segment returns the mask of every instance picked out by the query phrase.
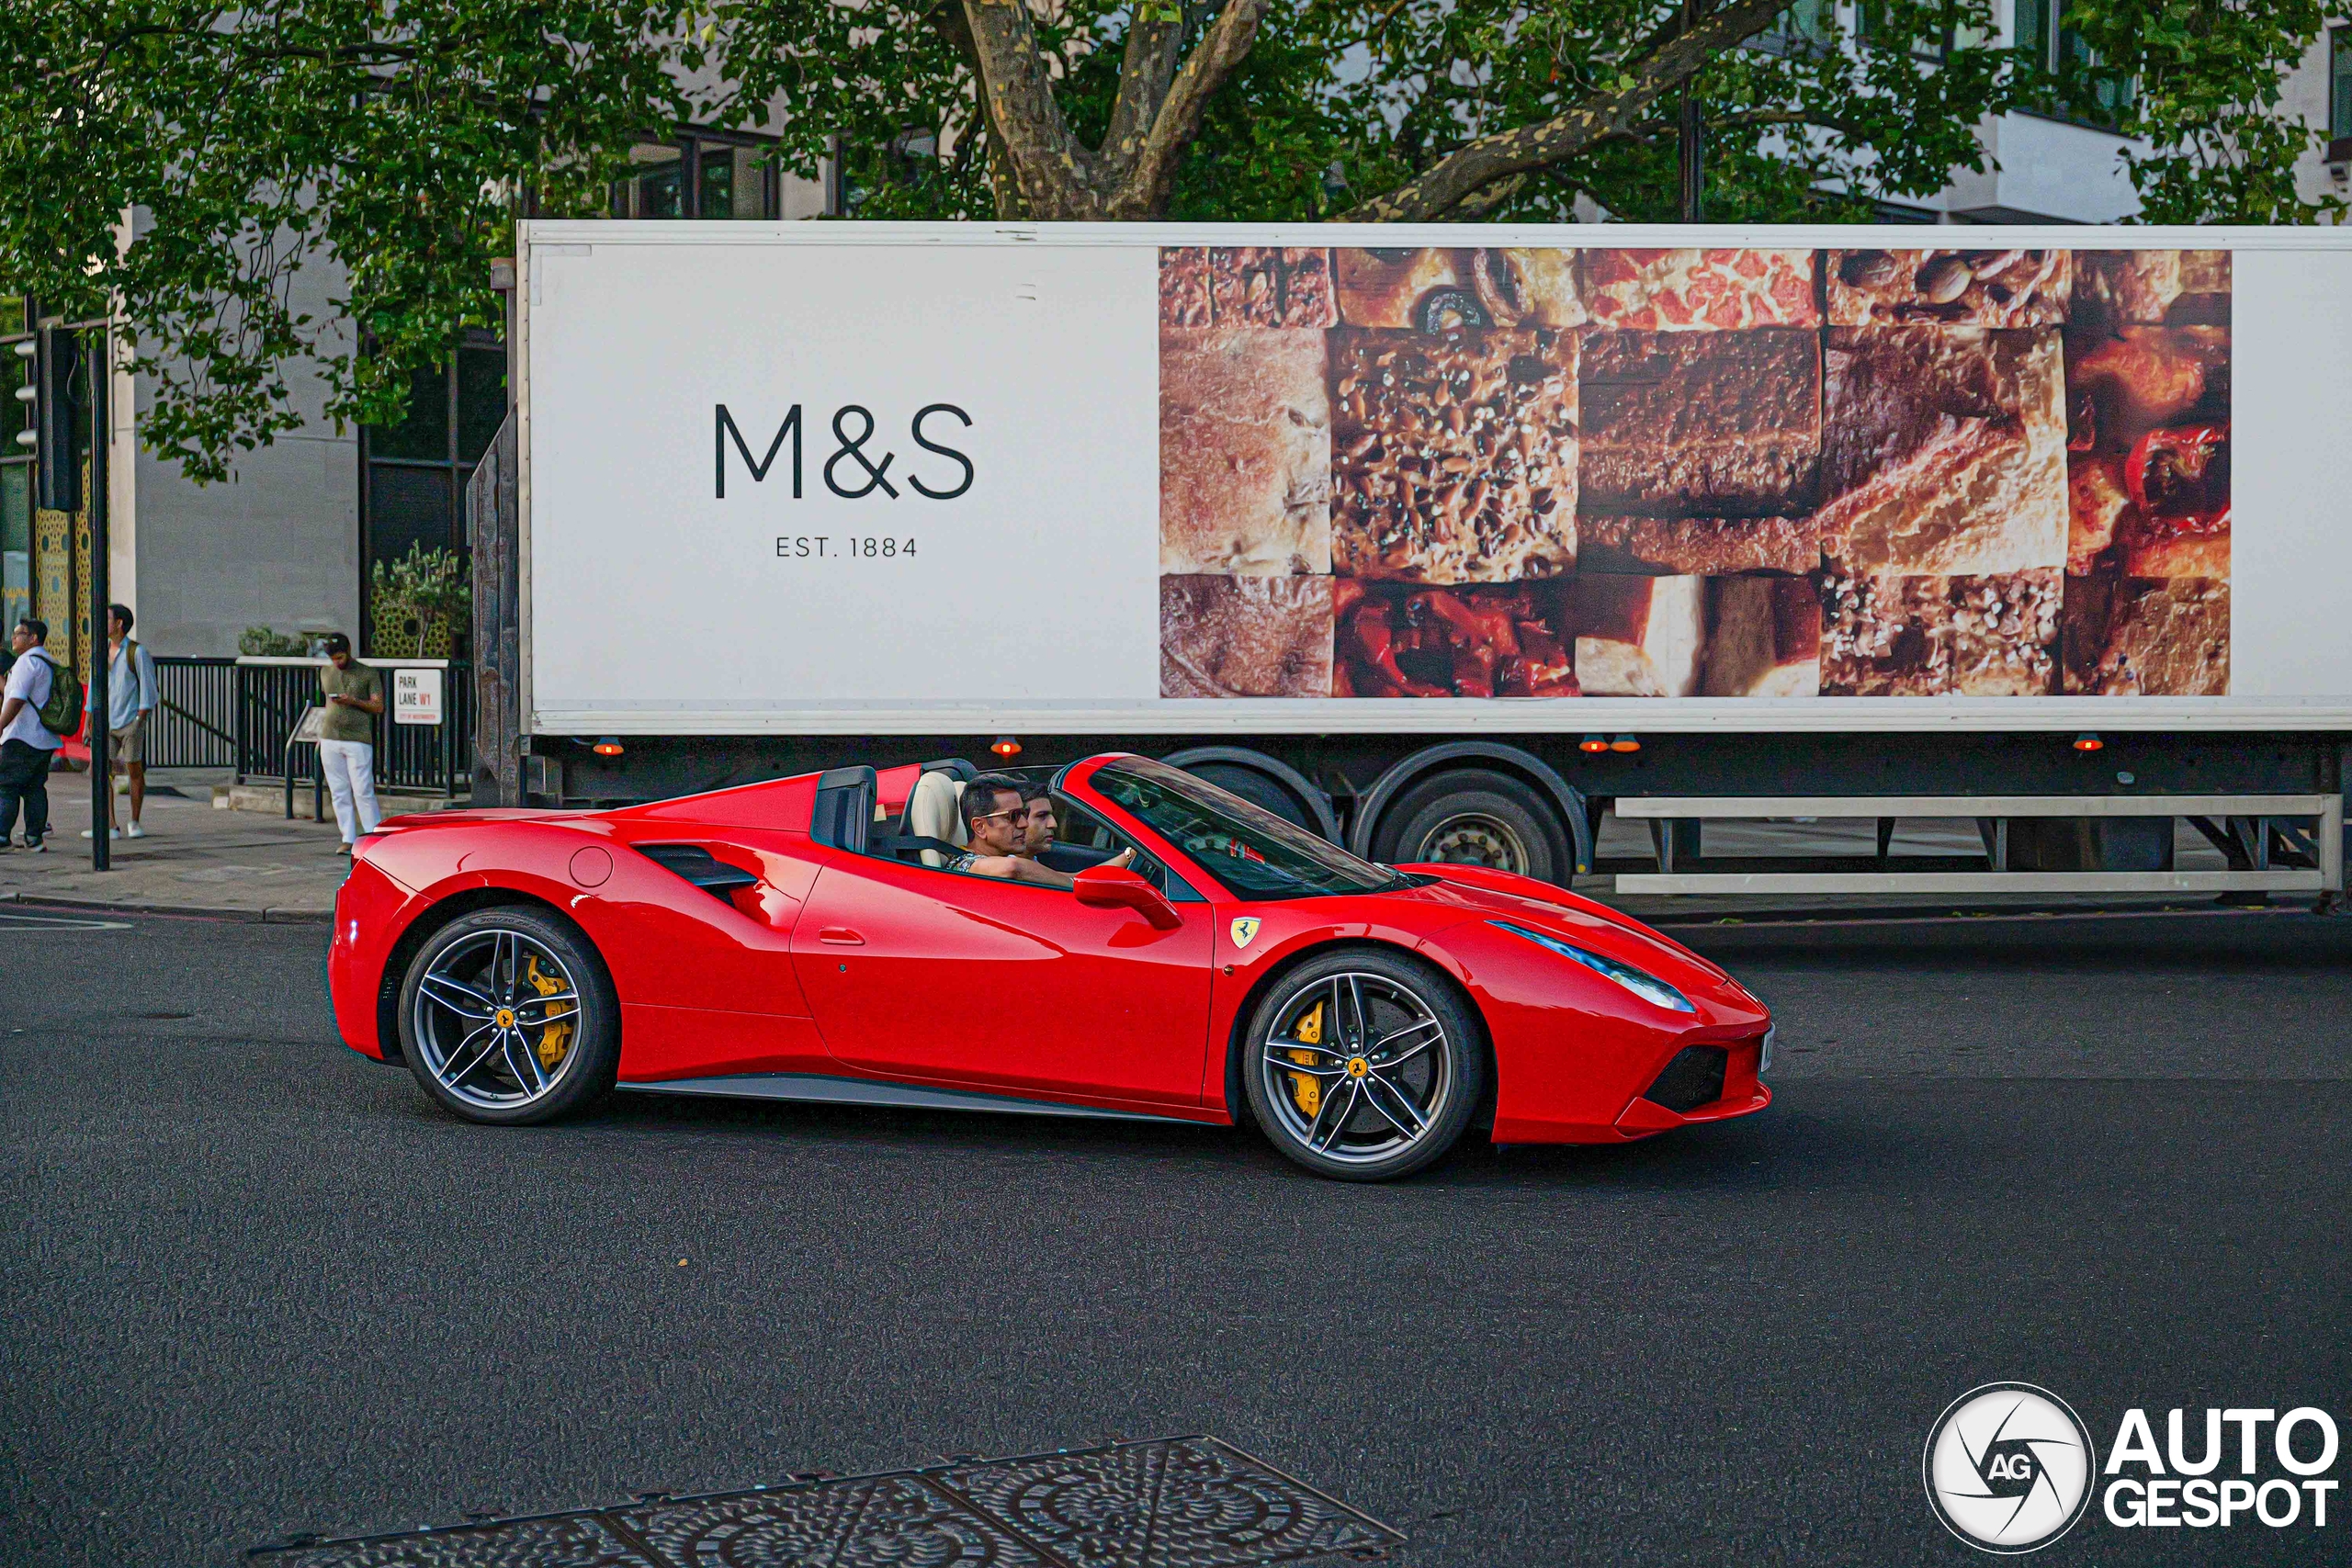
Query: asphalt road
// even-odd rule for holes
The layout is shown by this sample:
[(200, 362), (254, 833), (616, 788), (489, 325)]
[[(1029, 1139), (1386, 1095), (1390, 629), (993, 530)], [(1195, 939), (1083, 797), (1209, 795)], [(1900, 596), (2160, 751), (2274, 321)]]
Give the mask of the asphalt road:
[[(2024, 1379), (2064, 1394), (2106, 1448), (2128, 1407), (2248, 1405), (2352, 1407), (2346, 1127), (2352, 1124), (2352, 919), (2251, 913), (1705, 928), (1679, 932), (1750, 979), (1782, 1018), (1779, 1103), (1762, 1117), (1618, 1150), (1469, 1150), (1420, 1179), (1382, 1190), (1318, 1183), (1228, 1132), (620, 1098), (582, 1122), (526, 1132), (471, 1129), (433, 1112), (408, 1079), (335, 1045), (321, 1005), (321, 930), (154, 918), (52, 925), (0, 918), (0, 1562), (210, 1564), (298, 1529), (341, 1533), (840, 1472), (1185, 1431), (1219, 1435), (1407, 1530), (1408, 1564), (1982, 1562), (1928, 1515), (1919, 1450), (1936, 1414), (1975, 1383)], [(2327, 1529), (2122, 1531), (2092, 1517), (2038, 1562), (2340, 1562), (2352, 1498)]]

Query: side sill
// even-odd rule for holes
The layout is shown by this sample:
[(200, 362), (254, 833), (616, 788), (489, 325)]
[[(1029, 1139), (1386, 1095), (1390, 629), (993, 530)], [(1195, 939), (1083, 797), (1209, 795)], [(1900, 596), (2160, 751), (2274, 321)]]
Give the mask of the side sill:
[(818, 1075), (780, 1073), (729, 1075), (696, 1078), (616, 1083), (620, 1090), (911, 1109), (947, 1110), (1203, 1125), (1189, 1119), (886, 1081)]

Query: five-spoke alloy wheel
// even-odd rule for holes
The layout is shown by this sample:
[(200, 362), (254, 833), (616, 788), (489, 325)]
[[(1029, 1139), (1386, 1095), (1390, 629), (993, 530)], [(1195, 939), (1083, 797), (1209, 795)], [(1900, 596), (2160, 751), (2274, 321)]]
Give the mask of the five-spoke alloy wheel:
[(500, 907), (463, 916), (428, 938), (409, 964), (399, 1002), (401, 1048), (419, 1083), (440, 1104), (469, 1120), (514, 1124), (547, 1121), (576, 1108), (611, 1087), (617, 1066), (617, 1010), (609, 981), (589, 945), (568, 926), (533, 910)]
[(1484, 1054), (1475, 1019), (1436, 972), (1412, 958), (1376, 951), (1342, 949), (1310, 961), (1283, 979), (1259, 1007), (1247, 1039), (1243, 1080), (1252, 1112), (1278, 1149), (1316, 1174), (1346, 1179), (1376, 1180), (1401, 1177), (1440, 1157), (1456, 1141), (1484, 1093)]

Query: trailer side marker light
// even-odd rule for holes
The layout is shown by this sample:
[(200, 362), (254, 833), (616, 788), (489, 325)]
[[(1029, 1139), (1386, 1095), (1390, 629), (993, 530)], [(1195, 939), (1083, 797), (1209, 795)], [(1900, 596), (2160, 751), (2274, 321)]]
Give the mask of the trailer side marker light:
[(2094, 732), (2084, 732), (2076, 737), (2073, 743), (2074, 749), (2084, 752), (2096, 751), (2103, 749), (2104, 741)]
[(1019, 755), (1023, 748), (1013, 737), (1000, 737), (990, 747), (991, 751), (1000, 756), (1008, 758)]
[(616, 757), (624, 754), (623, 743), (616, 737), (607, 736), (600, 738), (593, 743), (591, 749), (594, 754), (605, 757)]
[(1610, 742), (1610, 750), (1619, 752), (1635, 752), (1641, 750), (1641, 743), (1633, 735), (1622, 734)]
[(1581, 750), (1588, 753), (1601, 753), (1610, 750), (1610, 743), (1607, 739), (1600, 735), (1587, 735), (1579, 743)]

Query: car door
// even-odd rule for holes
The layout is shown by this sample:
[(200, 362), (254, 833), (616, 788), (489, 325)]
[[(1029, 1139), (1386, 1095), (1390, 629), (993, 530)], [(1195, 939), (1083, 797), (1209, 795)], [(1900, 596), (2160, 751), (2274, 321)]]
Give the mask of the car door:
[(794, 933), (794, 963), (829, 1051), (848, 1066), (885, 1074), (1036, 1097), (1069, 1095), (1187, 1105), (1198, 1104), (1206, 1042), (1212, 913), (1206, 902), (1176, 902), (1177, 929), (1159, 931), (1136, 910), (1082, 906), (1070, 892), (869, 857), (842, 857), (820, 874)]

